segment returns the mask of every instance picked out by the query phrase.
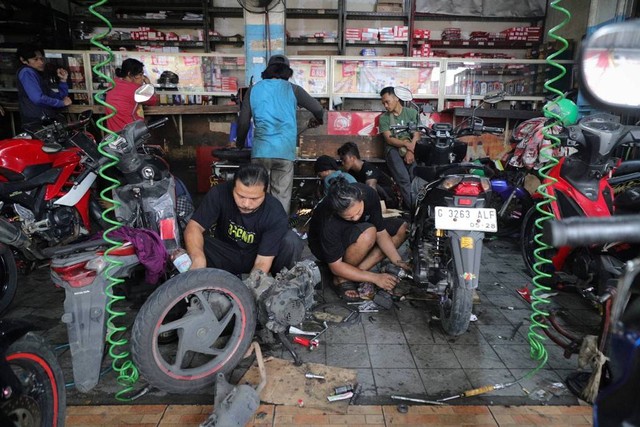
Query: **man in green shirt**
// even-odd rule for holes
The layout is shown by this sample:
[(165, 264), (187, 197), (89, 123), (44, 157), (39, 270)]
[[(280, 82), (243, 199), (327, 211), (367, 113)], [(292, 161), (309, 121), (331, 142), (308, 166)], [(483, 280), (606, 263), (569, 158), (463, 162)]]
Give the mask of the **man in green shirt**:
[(379, 130), (385, 140), (385, 155), (388, 167), (393, 177), (400, 188), (403, 199), (404, 208), (411, 210), (413, 205), (411, 198), (411, 181), (415, 164), (415, 145), (420, 139), (420, 132), (416, 131), (412, 134), (405, 132), (395, 132), (391, 130), (391, 126), (399, 125), (418, 124), (418, 112), (410, 108), (404, 108), (398, 97), (394, 94), (394, 87), (384, 87), (380, 93), (382, 103), (386, 110), (379, 118)]

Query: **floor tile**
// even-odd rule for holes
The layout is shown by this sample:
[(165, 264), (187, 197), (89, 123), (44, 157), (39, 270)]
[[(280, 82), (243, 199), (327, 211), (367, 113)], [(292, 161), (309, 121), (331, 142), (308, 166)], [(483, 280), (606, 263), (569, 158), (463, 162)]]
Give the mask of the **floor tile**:
[(433, 369), (437, 368), (448, 369), (461, 369), (461, 366), (452, 349), (448, 344), (436, 344), (434, 345), (411, 345), (410, 348), (418, 369)]
[(327, 346), (327, 365), (348, 368), (370, 368), (371, 366), (369, 352), (366, 344), (339, 344), (329, 343)]
[(373, 370), (378, 396), (403, 395), (409, 394), (418, 395), (422, 395), (426, 392), (417, 369), (393, 369), (382, 368)]
[(369, 344), (369, 352), (371, 360), (371, 366), (374, 368), (411, 368), (415, 369), (416, 365), (413, 359), (408, 345), (404, 344)]
[(501, 368), (505, 368), (505, 366), (497, 354), (490, 345), (486, 344), (480, 345), (464, 345), (452, 344), (451, 346), (454, 353), (463, 368), (463, 369), (476, 368), (492, 369)]
[(459, 369), (440, 369), (419, 369), (420, 374), (428, 396), (431, 398), (441, 398), (457, 394), (462, 390), (473, 388), (465, 372)]

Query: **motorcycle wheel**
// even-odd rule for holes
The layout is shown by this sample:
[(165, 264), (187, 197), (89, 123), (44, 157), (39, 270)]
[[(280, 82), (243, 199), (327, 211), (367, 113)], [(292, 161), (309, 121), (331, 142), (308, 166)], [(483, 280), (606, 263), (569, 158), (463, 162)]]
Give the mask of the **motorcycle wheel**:
[[(538, 261), (535, 256), (534, 252), (538, 247), (538, 243), (534, 240), (536, 233), (537, 235), (540, 231), (535, 225), (535, 221), (542, 216), (535, 208), (531, 208), (526, 214), (522, 224), (521, 235), (521, 254), (527, 270), (528, 274), (532, 277), (536, 276), (537, 274), (533, 266)], [(555, 251), (552, 249), (548, 249), (544, 254), (546, 258), (551, 259)], [(553, 269), (550, 265), (547, 269)]]
[(17, 268), (14, 256), (10, 247), (4, 245), (0, 245), (0, 315), (2, 315), (9, 307), (15, 296), (17, 289)]
[[(443, 330), (450, 336), (458, 336), (466, 332), (469, 326), (472, 309), (473, 297), (473, 291), (455, 282), (459, 276), (456, 276), (453, 271), (449, 271), (448, 280), (449, 285), (446, 291), (440, 302), (440, 317)], [(451, 264), (454, 264), (452, 259)]]
[(22, 386), (23, 394), (14, 396), (0, 406), (2, 410), (18, 427), (38, 427), (42, 426), (55, 427), (64, 425), (66, 406), (66, 394), (62, 371), (56, 357), (44, 340), (39, 336), (32, 333), (28, 333), (10, 346), (6, 354), (6, 359)]
[[(219, 269), (203, 269), (186, 272), (175, 276), (157, 289), (147, 300), (137, 315), (132, 331), (132, 356), (142, 375), (152, 386), (171, 393), (196, 393), (214, 384), (217, 372), (227, 373), (237, 366), (250, 346), (255, 331), (256, 319), (256, 304), (250, 290), (235, 276)], [(177, 332), (177, 340), (163, 344), (162, 336), (171, 331)], [(184, 304), (188, 301), (177, 316), (174, 307)]]
[[(523, 218), (526, 214), (533, 206), (533, 201), (529, 193), (526, 193), (521, 197), (514, 196), (507, 207), (504, 216), (497, 215), (497, 224), (498, 228), (496, 233), (490, 233), (498, 237), (507, 237), (519, 232), (523, 222)], [(505, 201), (499, 195), (494, 195), (491, 200), (488, 207), (496, 209), (496, 212), (499, 212), (502, 206)]]

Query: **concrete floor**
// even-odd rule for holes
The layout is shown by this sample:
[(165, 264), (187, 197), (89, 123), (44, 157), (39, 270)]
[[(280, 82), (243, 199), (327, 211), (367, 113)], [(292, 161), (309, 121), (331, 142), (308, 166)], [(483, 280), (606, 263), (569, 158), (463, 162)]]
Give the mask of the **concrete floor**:
[[(363, 391), (356, 405), (396, 405), (390, 395), (401, 395), (429, 399), (445, 397), (468, 389), (496, 383), (510, 383), (523, 377), (539, 364), (531, 359), (528, 339), (531, 311), (529, 305), (514, 291), (530, 283), (519, 254), (518, 242), (514, 240), (494, 240), (485, 242), (478, 294), (481, 300), (472, 309), (477, 318), (466, 333), (456, 338), (446, 336), (432, 316), (438, 313), (434, 302), (419, 300), (398, 301), (394, 309), (363, 315), (352, 325), (328, 329), (317, 350), (312, 352), (300, 351), (304, 361), (355, 369)], [(522, 380), (516, 385), (479, 396), (451, 401), (451, 405), (577, 405), (578, 401), (564, 386), (564, 378), (577, 369), (576, 355), (566, 359), (560, 347), (546, 339), (548, 362), (533, 377)], [(66, 327), (60, 322), (64, 292), (52, 285), (46, 268), (20, 279), (19, 292), (7, 317), (25, 318), (33, 322), (50, 342), (58, 347), (58, 355), (68, 382), (72, 379), (70, 355), (66, 347)], [(599, 314), (575, 293), (561, 293), (551, 299), (549, 309), (561, 308), (560, 322), (576, 334), (596, 333)], [(67, 389), (69, 405), (120, 405), (113, 395), (121, 388), (116, 384), (116, 375), (112, 371), (105, 374), (96, 388), (85, 395), (71, 387)], [(134, 402), (135, 405), (213, 404), (213, 394), (191, 395), (171, 395), (161, 391), (153, 390)], [(319, 300), (331, 304), (339, 301), (331, 289), (320, 290)], [(279, 349), (265, 352), (277, 357), (290, 358), (289, 354)], [(136, 308), (126, 308), (129, 313), (124, 322), (132, 322)], [(111, 360), (104, 360), (103, 367), (108, 368)], [(125, 303), (125, 307), (135, 307), (130, 303)]]

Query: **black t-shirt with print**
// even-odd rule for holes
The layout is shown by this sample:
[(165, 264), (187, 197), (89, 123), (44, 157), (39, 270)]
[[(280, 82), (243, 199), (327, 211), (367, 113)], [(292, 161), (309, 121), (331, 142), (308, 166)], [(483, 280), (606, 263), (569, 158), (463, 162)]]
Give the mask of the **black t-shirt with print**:
[(191, 218), (207, 230), (215, 226), (214, 234), (216, 238), (235, 246), (242, 251), (251, 252), (263, 256), (274, 256), (278, 254), (280, 243), (288, 229), (288, 218), (281, 203), (271, 195), (267, 194), (264, 202), (257, 210), (249, 214), (242, 214), (238, 209), (233, 197), (233, 180), (213, 187), (205, 196), (201, 204)]
[(378, 167), (367, 161), (363, 161), (362, 167), (359, 172), (352, 169), (348, 172), (355, 177), (357, 181), (362, 183), (366, 183), (366, 180), (373, 179), (377, 180), (377, 184), (383, 187), (391, 187), (392, 185), (391, 181), (388, 175), (382, 172)]
[(333, 212), (327, 199), (323, 200), (316, 208), (311, 219), (310, 224), (308, 237), (309, 243), (322, 252), (322, 257), (326, 262), (331, 263), (336, 261), (343, 256), (345, 248), (341, 248), (341, 234), (345, 230), (344, 223), (349, 223), (353, 224), (366, 222), (371, 224), (375, 227), (377, 232), (385, 230), (382, 214), (380, 200), (375, 190), (367, 185), (360, 183), (349, 184), (357, 186), (363, 191), (364, 211), (359, 221), (355, 222), (347, 221)]

